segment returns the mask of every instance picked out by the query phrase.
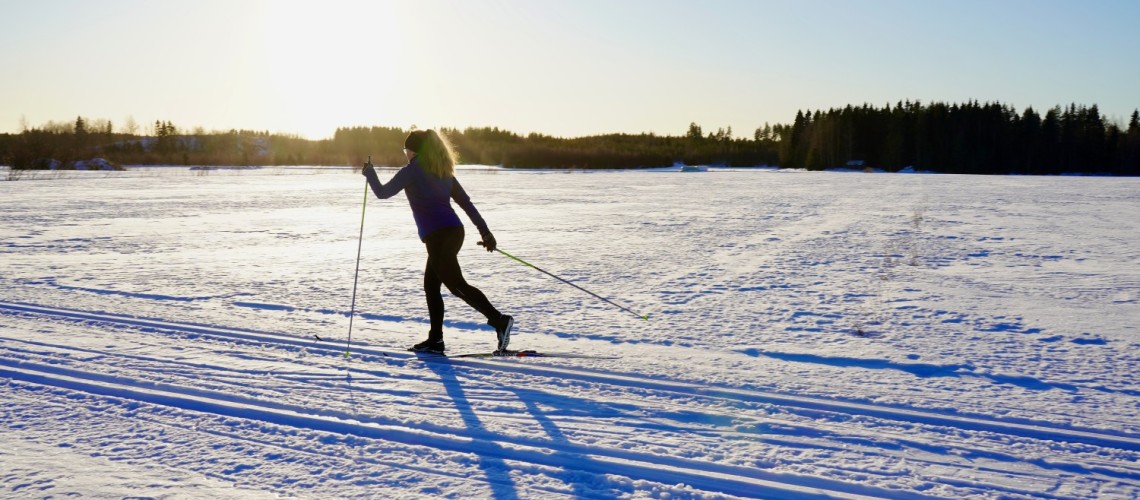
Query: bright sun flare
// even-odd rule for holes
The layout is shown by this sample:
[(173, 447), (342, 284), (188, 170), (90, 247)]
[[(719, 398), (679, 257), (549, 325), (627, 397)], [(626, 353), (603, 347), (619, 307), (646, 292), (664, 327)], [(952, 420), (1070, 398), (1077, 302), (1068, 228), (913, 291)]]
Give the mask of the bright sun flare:
[(312, 139), (328, 138), (336, 127), (372, 123), (379, 119), (377, 107), (392, 90), (389, 84), (398, 61), (388, 54), (398, 54), (402, 42), (400, 6), (388, 3), (331, 1), (318, 3), (300, 2), (273, 2), (266, 5), (261, 25), (265, 69), (262, 77), (266, 85), (266, 109), (262, 110), (282, 131), (300, 133)]

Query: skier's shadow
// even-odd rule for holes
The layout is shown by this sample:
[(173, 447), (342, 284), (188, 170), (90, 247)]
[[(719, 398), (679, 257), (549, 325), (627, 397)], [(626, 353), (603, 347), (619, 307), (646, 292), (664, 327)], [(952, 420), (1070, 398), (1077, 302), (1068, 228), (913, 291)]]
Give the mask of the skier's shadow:
[[(510, 453), (494, 441), (480, 438), (488, 433), (470, 403), (455, 373), (454, 367), (446, 360), (434, 360), (426, 363), (433, 372), (438, 375), (448, 395), (454, 402), (456, 408), (476, 445), (472, 452), (479, 456), (478, 463), (479, 467), (486, 476), (495, 499), (504, 500), (518, 500), (517, 486), (510, 475), (510, 468), (500, 456)], [(496, 452), (494, 453), (481, 453), (481, 449)]]
[[(515, 388), (510, 390), (515, 393), (519, 400), (523, 402), (530, 414), (545, 432), (552, 442), (569, 447), (575, 446), (544, 410), (539, 407), (537, 401), (542, 401), (548, 404), (559, 404), (571, 411), (582, 411), (591, 412), (595, 415), (604, 415), (617, 416), (622, 415), (621, 411), (601, 405), (597, 407), (591, 407), (590, 402), (570, 397), (557, 397), (545, 392)], [(589, 489), (578, 480), (570, 472), (564, 480), (573, 488), (574, 496), (578, 498), (597, 498), (601, 499), (618, 498), (618, 492), (604, 492), (599, 489)], [(556, 453), (559, 459), (569, 464), (582, 464), (594, 461), (588, 454), (561, 451)]]

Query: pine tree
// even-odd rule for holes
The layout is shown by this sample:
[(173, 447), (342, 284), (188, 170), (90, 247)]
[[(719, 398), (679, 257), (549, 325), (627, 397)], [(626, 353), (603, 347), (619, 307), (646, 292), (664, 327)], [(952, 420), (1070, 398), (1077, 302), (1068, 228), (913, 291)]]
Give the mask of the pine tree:
[(1058, 105), (1047, 111), (1042, 123), (1040, 136), (1042, 147), (1041, 155), (1042, 161), (1038, 173), (1051, 174), (1060, 173), (1063, 169), (1063, 162), (1060, 157), (1061, 125), (1061, 118), (1062, 110)]
[(686, 137), (693, 140), (698, 140), (703, 138), (703, 133), (701, 127), (694, 122), (691, 123), (686, 134)]
[(1040, 157), (1041, 150), (1043, 142), (1041, 137), (1042, 131), (1042, 125), (1041, 118), (1032, 107), (1027, 107), (1023, 113), (1020, 121), (1021, 131), (1021, 139), (1020, 147), (1023, 153), (1020, 159), (1021, 163), (1019, 170), (1024, 173), (1034, 174), (1039, 167), (1036, 163)]
[(1125, 153), (1124, 167), (1123, 172), (1127, 175), (1140, 175), (1140, 110), (1134, 110), (1131, 116), (1128, 129), (1122, 149)]

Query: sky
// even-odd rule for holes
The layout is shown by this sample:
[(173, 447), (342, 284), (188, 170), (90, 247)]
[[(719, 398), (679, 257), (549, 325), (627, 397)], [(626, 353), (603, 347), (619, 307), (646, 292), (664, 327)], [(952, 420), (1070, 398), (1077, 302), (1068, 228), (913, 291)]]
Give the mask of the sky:
[(731, 127), (735, 137), (747, 137), (766, 123), (791, 123), (797, 111), (910, 100), (951, 102), (990, 101), (1042, 111), (1058, 104), (1097, 104), (1103, 116), (1124, 123), (1140, 103), (1140, 0), (965, 0), (418, 0), (414, 1), (94, 0), (0, 0), (0, 133), (78, 117), (110, 120), (118, 129), (130, 119), (142, 125), (165, 120), (184, 130), (262, 129), (322, 140), (345, 126), (488, 127), (566, 137), (618, 132), (681, 135), (695, 122), (707, 131)]

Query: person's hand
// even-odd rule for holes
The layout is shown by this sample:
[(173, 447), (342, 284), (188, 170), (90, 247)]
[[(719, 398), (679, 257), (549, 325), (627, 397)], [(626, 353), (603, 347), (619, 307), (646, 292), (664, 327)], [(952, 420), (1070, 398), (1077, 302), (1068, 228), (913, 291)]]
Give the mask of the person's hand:
[(366, 177), (370, 175), (375, 175), (375, 172), (374, 167), (372, 163), (369, 162), (364, 165), (362, 172), (362, 174), (366, 176)]
[(495, 251), (497, 247), (497, 243), (493, 235), (489, 230), (481, 235), (482, 237), (482, 241), (478, 242), (478, 245), (485, 247), (488, 252), (491, 252)]

